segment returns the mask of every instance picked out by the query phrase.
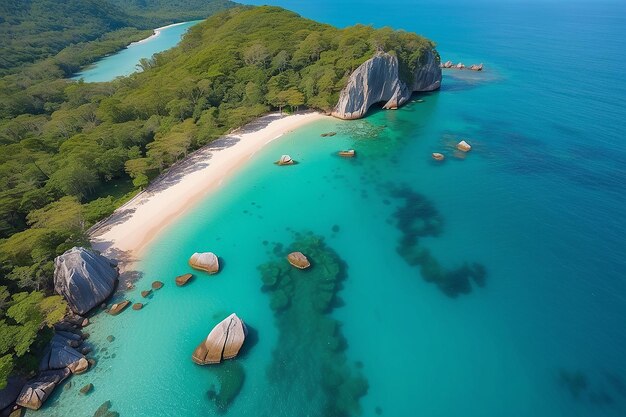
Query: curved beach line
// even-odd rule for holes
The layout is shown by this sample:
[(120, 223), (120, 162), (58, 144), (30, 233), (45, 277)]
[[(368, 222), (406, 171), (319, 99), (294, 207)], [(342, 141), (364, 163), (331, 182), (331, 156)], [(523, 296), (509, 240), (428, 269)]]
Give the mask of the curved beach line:
[(168, 25), (153, 29), (153, 34), (150, 36), (141, 40), (135, 42), (131, 42), (127, 47), (128, 48), (129, 47), (147, 42), (156, 38), (161, 35), (161, 31), (169, 28), (185, 24), (190, 22), (178, 22), (180, 23), (176, 23)]
[(109, 257), (120, 261), (120, 271), (128, 271), (133, 262), (137, 261), (148, 244), (169, 225), (209, 193), (218, 189), (226, 179), (246, 163), (252, 156), (266, 145), (288, 132), (318, 120), (328, 117), (316, 111), (302, 114), (285, 116), (274, 113), (262, 117), (212, 142), (171, 167), (131, 200), (119, 208), (110, 216), (92, 227), (88, 232), (93, 248)]

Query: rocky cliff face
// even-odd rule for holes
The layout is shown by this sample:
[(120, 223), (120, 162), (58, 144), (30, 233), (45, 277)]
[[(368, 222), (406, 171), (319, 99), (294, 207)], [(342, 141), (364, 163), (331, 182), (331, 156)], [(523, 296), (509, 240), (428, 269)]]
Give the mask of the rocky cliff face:
[(341, 92), (340, 97), (332, 115), (342, 119), (357, 119), (363, 117), (372, 105), (383, 102), (386, 109), (395, 109), (407, 102), (413, 92), (433, 91), (439, 88), (441, 84), (441, 70), (437, 59), (433, 51), (428, 51), (424, 59), (425, 63), (417, 67), (412, 79), (412, 85), (408, 86), (399, 76), (399, 63), (396, 56), (383, 52), (379, 52), (373, 57), (359, 66), (351, 75), (347, 84)]
[(105, 257), (94, 253), (83, 248), (74, 247), (55, 259), (54, 286), (56, 292), (65, 298), (70, 308), (76, 313), (82, 315), (101, 303), (112, 293), (118, 276), (118, 272)]

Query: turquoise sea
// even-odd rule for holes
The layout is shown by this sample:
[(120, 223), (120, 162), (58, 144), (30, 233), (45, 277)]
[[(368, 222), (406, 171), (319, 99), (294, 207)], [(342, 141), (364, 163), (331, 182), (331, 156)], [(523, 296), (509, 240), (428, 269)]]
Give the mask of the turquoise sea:
[[(396, 111), (373, 111), (366, 119), (349, 122), (328, 119), (304, 127), (268, 145), (216, 193), (206, 197), (156, 238), (138, 268), (143, 276), (126, 298), (141, 302), (140, 292), (157, 279), (165, 282), (140, 311), (129, 310), (116, 317), (96, 315), (89, 330), (98, 362), (94, 370), (72, 378), (72, 387), (58, 390), (38, 416), (90, 416), (106, 400), (122, 416), (368, 416), (485, 417), (626, 416), (626, 87), (622, 67), (626, 57), (626, 5), (622, 2), (459, 2), (291, 0), (267, 1), (339, 27), (359, 22), (416, 31), (436, 40), (443, 59), (486, 64), (484, 73), (446, 71), (440, 92), (415, 96), (416, 101)], [(216, 323), (234, 311), (251, 327), (246, 350), (239, 358), (217, 367), (198, 367), (191, 362), (191, 352)], [(223, 270), (213, 277), (200, 273), (184, 288), (175, 287), (173, 277), (191, 271), (186, 260), (195, 251), (213, 251), (223, 259)], [(303, 272), (285, 268), (284, 253), (293, 243), (312, 257), (313, 269)], [(463, 137), (474, 146), (464, 159), (456, 158), (453, 145)], [(289, 153), (299, 164), (283, 168), (271, 164), (280, 154)], [(345, 147), (358, 151), (355, 159), (341, 159), (334, 154)], [(86, 397), (78, 389), (90, 381), (96, 389)], [(429, 155), (438, 150), (448, 157), (436, 164)], [(321, 138), (321, 132), (338, 131), (335, 137)]]
[(190, 27), (202, 21), (201, 20), (195, 21), (185, 22), (160, 29), (158, 35), (143, 40), (129, 45), (124, 49), (116, 53), (103, 58), (73, 76), (72, 79), (78, 80), (82, 79), (86, 82), (103, 82), (110, 81), (120, 76), (126, 76), (137, 71), (137, 65), (142, 58), (149, 58), (154, 54), (166, 50), (175, 46)]

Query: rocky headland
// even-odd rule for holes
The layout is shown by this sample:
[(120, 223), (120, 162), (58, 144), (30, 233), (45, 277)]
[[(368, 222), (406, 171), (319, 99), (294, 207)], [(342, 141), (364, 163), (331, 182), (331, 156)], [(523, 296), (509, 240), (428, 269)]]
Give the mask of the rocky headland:
[(396, 109), (406, 103), (414, 92), (430, 92), (440, 88), (442, 76), (439, 57), (434, 49), (429, 49), (423, 53), (409, 77), (401, 77), (401, 64), (396, 55), (385, 52), (378, 52), (370, 59), (361, 64), (351, 75), (346, 86), (342, 90), (337, 104), (332, 112), (333, 116), (342, 119), (356, 119), (364, 117), (370, 107), (378, 103), (384, 103), (383, 108), (388, 109)]

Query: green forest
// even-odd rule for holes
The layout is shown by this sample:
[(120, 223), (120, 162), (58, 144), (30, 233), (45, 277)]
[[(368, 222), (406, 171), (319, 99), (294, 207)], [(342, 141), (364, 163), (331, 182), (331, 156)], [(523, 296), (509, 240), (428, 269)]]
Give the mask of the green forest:
[[(13, 72), (39, 60), (53, 56), (65, 48), (83, 44), (75, 49), (88, 49), (90, 53), (86, 57), (84, 51), (78, 66), (84, 65), (104, 55), (121, 49), (130, 42), (144, 38), (149, 35), (151, 29), (172, 23), (190, 20), (203, 19), (216, 12), (236, 5), (228, 0), (129, 0), (20, 0), (0, 2), (0, 71), (0, 76)], [(72, 68), (67, 70), (73, 72), (78, 68)]]
[[(434, 47), (432, 42), (415, 34), (360, 25), (339, 29), (302, 18), (296, 14), (277, 7), (239, 7), (220, 12), (192, 28), (177, 47), (141, 62), (142, 72), (107, 83), (85, 83), (65, 79), (81, 61), (82, 46), (73, 45), (57, 54), (0, 79), (0, 301), (0, 387), (12, 369), (26, 370), (33, 361), (37, 345), (48, 326), (64, 314), (66, 308), (60, 298), (52, 295), (53, 259), (74, 245), (88, 245), (86, 231), (92, 225), (107, 216), (175, 162), (225, 133), (271, 110), (297, 111), (302, 108), (331, 110), (352, 71), (379, 50), (395, 53), (406, 70), (426, 51)], [(141, 9), (142, 1), (129, 1), (126, 7), (131, 11)], [(158, 12), (153, 9), (144, 9), (146, 17)]]

